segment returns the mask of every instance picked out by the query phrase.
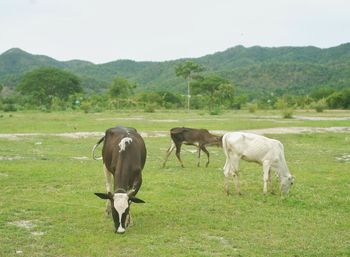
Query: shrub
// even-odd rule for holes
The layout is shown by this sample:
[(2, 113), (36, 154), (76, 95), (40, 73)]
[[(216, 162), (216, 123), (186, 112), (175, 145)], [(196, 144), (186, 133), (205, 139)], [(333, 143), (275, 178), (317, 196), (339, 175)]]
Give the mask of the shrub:
[(220, 115), (221, 113), (221, 108), (218, 106), (214, 108), (209, 111), (209, 114), (212, 115)]
[(257, 103), (250, 103), (246, 106), (248, 107), (248, 111), (251, 113), (255, 113), (258, 108), (258, 107)]
[(292, 108), (285, 108), (283, 109), (282, 110), (282, 117), (288, 119), (286, 118), (291, 118), (293, 117), (294, 109)]
[(91, 103), (87, 101), (85, 101), (81, 103), (80, 108), (80, 109), (84, 111), (84, 113), (88, 113), (92, 108)]
[(65, 105), (65, 101), (64, 101), (58, 97), (53, 97), (51, 103), (51, 110), (56, 111), (62, 111), (66, 109)]
[(315, 102), (312, 104), (312, 108), (315, 109), (316, 112), (323, 112), (327, 107), (326, 99), (324, 98), (320, 99), (319, 101)]
[(8, 103), (10, 104), (4, 104), (3, 107), (2, 106), (4, 112), (13, 112), (17, 111), (17, 108), (15, 104), (14, 104)]
[(146, 104), (144, 110), (146, 112), (150, 113), (154, 113), (156, 108), (156, 104), (152, 104), (148, 103), (150, 104)]

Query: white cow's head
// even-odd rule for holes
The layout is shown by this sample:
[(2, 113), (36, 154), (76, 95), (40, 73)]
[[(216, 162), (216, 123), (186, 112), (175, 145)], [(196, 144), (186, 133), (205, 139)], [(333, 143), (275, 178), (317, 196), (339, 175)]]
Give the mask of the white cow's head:
[(130, 193), (122, 193), (118, 192), (113, 194), (111, 193), (105, 194), (107, 193), (95, 193), (99, 198), (103, 199), (107, 199), (111, 201), (112, 211), (112, 215), (115, 227), (117, 233), (124, 233), (129, 224), (130, 217), (129, 214), (130, 206), (131, 202), (138, 203), (144, 203), (144, 201), (140, 199), (130, 195)]
[(291, 187), (294, 183), (295, 179), (295, 177), (291, 175), (284, 177), (281, 178), (281, 192), (284, 194), (288, 194)]

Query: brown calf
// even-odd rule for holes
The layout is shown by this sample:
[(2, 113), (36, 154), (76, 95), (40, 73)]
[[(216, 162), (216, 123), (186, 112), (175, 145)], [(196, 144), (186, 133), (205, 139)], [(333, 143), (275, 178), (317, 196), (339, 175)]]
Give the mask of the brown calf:
[(201, 149), (206, 154), (208, 159), (206, 164), (206, 168), (209, 163), (209, 153), (205, 146), (209, 145), (213, 145), (222, 146), (222, 136), (217, 136), (210, 134), (208, 130), (204, 129), (198, 129), (181, 127), (177, 127), (170, 130), (170, 135), (173, 142), (167, 151), (163, 166), (164, 167), (172, 151), (176, 148), (176, 154), (177, 158), (181, 164), (182, 167), (184, 167), (183, 163), (180, 157), (180, 153), (182, 144), (191, 145), (195, 145), (198, 149), (198, 162), (197, 166), (201, 165), (200, 164), (200, 153)]

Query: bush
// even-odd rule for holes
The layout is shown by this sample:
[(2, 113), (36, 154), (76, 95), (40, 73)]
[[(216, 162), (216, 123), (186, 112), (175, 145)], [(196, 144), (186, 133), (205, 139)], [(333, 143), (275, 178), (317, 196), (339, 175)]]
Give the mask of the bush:
[(251, 113), (255, 113), (258, 108), (258, 105), (255, 103), (250, 103), (246, 106), (248, 107), (248, 111)]
[(87, 112), (91, 111), (92, 107), (91, 103), (87, 101), (85, 101), (81, 103), (80, 108), (80, 109), (84, 111), (84, 113), (89, 113)]
[(320, 99), (319, 101), (315, 102), (311, 105), (313, 109), (315, 109), (316, 112), (322, 112), (327, 108), (327, 104), (326, 99), (322, 98), (324, 99)]
[(58, 97), (53, 97), (51, 103), (51, 110), (56, 111), (62, 111), (66, 109), (65, 104), (67, 103)]
[(212, 115), (220, 115), (221, 113), (221, 108), (218, 106), (209, 111), (209, 114)]
[(17, 108), (15, 104), (4, 104), (3, 107), (2, 106), (4, 112), (13, 112), (17, 111)]
[(343, 90), (339, 92), (335, 92), (326, 99), (327, 103), (330, 108), (337, 108), (346, 109), (350, 108), (350, 88), (346, 88), (348, 89), (343, 89)]
[(148, 103), (150, 104), (146, 104), (144, 110), (146, 112), (150, 113), (154, 113), (156, 108), (156, 104), (152, 104)]
[(284, 108), (286, 109), (282, 109), (282, 117), (288, 119), (293, 117), (294, 109), (292, 108)]

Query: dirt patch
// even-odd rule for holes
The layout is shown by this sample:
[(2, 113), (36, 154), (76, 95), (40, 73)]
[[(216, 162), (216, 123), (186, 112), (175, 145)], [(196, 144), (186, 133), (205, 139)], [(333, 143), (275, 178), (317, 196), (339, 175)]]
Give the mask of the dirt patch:
[[(350, 127), (278, 127), (274, 128), (257, 129), (243, 130), (239, 131), (260, 134), (284, 134), (307, 133), (323, 133), (327, 132), (342, 133), (350, 133)], [(30, 138), (40, 136), (56, 136), (68, 138), (77, 139), (95, 137), (101, 137), (105, 134), (102, 132), (68, 132), (66, 133), (24, 133), (4, 134), (0, 134), (0, 139), (15, 139), (23, 137), (28, 137)], [(150, 131), (146, 132), (140, 132), (141, 136), (146, 138), (151, 137), (165, 137), (169, 136), (169, 131)], [(231, 131), (221, 130), (211, 130), (211, 133), (216, 134), (224, 134)]]
[(21, 220), (17, 221), (9, 222), (9, 224), (14, 225), (20, 228), (24, 228), (29, 230), (35, 227), (35, 225), (32, 221), (28, 220)]
[(45, 234), (45, 232), (39, 231), (35, 231), (30, 233), (34, 236), (41, 236)]
[(12, 157), (8, 156), (0, 156), (0, 161), (8, 161), (21, 160), (25, 159), (25, 157), (17, 156), (10, 156)]
[(320, 121), (339, 121), (350, 120), (350, 117), (317, 117), (301, 116), (294, 116), (295, 119), (303, 120)]
[(169, 119), (155, 120), (154, 119), (149, 121), (153, 122), (157, 122), (166, 123), (179, 122), (179, 120), (171, 119)]
[(48, 135), (57, 136), (69, 138), (76, 139), (92, 137), (101, 137), (105, 134), (101, 132), (72, 132), (70, 133), (59, 133), (45, 134)]
[(337, 160), (341, 162), (350, 162), (350, 154), (344, 154), (335, 158), (337, 159)]
[(169, 132), (167, 131), (152, 131), (150, 132), (140, 132), (140, 135), (145, 138), (154, 137), (164, 137), (169, 136)]
[(66, 133), (22, 133), (4, 134), (0, 134), (0, 139), (11, 139), (26, 138), (30, 138), (40, 136), (54, 136), (70, 138), (75, 139), (85, 138), (94, 137), (101, 137), (105, 134), (102, 132), (68, 132)]
[(91, 158), (84, 156), (80, 156), (82, 157), (72, 157), (72, 159), (76, 160), (85, 161), (83, 160), (88, 160)]
[[(290, 134), (309, 133), (323, 133), (327, 132), (342, 133), (349, 133), (350, 131), (350, 127), (279, 127), (277, 128), (253, 129), (247, 130), (239, 130), (242, 132), (246, 132), (258, 134)], [(213, 130), (212, 133), (217, 134), (224, 134), (230, 131), (218, 130)]]
[(115, 120), (143, 120), (146, 118), (142, 117), (126, 117), (124, 118), (99, 118), (95, 120), (100, 121)]
[(36, 236), (41, 236), (45, 234), (45, 232), (41, 231), (33, 231), (33, 229), (37, 226), (32, 222), (34, 221), (26, 220), (17, 220), (19, 221), (8, 222), (8, 224), (13, 225), (17, 227), (26, 229), (26, 230), (30, 231), (31, 235)]

